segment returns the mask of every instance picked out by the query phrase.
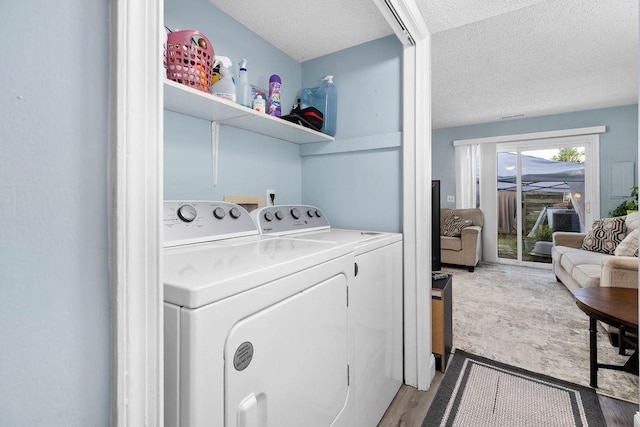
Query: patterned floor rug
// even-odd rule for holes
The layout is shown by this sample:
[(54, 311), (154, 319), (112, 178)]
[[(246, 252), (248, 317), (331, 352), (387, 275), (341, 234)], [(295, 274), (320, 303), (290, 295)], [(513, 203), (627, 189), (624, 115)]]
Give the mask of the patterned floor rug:
[[(482, 263), (471, 273), (462, 268), (447, 267), (442, 270), (453, 274), (453, 346), (480, 356), (580, 385), (589, 386), (589, 347), (588, 316), (577, 307), (569, 290), (555, 279), (553, 273), (549, 270), (507, 265)], [(619, 371), (600, 369), (598, 373), (599, 388), (596, 392), (638, 404), (638, 376)], [(599, 363), (624, 364), (628, 357), (617, 355), (617, 348), (610, 345), (605, 331), (602, 327), (598, 337), (598, 359)]]
[(531, 372), (457, 350), (426, 416), (422, 426), (468, 426), (481, 427), (510, 426), (553, 427), (585, 426), (594, 427), (606, 426), (596, 393), (592, 389)]

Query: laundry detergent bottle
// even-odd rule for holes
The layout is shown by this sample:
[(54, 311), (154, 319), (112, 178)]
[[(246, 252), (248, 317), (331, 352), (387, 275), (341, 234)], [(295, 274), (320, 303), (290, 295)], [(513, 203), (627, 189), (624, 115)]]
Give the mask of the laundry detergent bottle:
[(247, 68), (247, 59), (242, 59), (239, 64), (239, 71), (238, 78), (236, 82), (236, 102), (239, 104), (252, 109), (252, 103), (253, 99), (251, 87), (249, 83)]
[(236, 87), (232, 69), (233, 66), (231, 61), (228, 57), (220, 56), (216, 56), (216, 65), (214, 68), (214, 73), (210, 90), (211, 94), (235, 102), (236, 100)]
[(281, 117), (281, 78), (277, 74), (271, 75), (269, 82), (268, 111), (267, 111), (269, 115), (277, 117)]
[(327, 75), (322, 80), (320, 85), (316, 87), (304, 89), (302, 92), (302, 108), (315, 107), (323, 113), (324, 119), (323, 127), (321, 131), (326, 134), (331, 136), (335, 136), (337, 127), (337, 90), (333, 81), (333, 75)]

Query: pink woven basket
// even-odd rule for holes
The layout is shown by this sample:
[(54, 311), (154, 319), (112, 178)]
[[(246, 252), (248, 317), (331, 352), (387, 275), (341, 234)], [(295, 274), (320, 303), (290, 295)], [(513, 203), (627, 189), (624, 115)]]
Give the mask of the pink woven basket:
[(167, 37), (166, 56), (167, 67), (166, 71), (168, 79), (172, 80), (203, 91), (209, 92), (212, 77), (214, 61), (214, 51), (212, 45), (206, 36), (198, 31), (190, 30), (182, 30), (169, 33)]

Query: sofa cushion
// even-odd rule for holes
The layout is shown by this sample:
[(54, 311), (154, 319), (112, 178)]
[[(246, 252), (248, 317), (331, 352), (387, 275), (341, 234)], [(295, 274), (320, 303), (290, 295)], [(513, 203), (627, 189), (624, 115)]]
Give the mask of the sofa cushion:
[(627, 233), (634, 230), (638, 229), (639, 221), (639, 213), (637, 212), (633, 212), (633, 213), (626, 215), (625, 223), (627, 228)]
[(445, 236), (453, 237), (457, 237), (461, 235), (461, 230), (469, 226), (473, 225), (473, 221), (466, 219), (460, 217), (453, 212), (451, 212), (445, 219), (444, 223), (444, 227), (442, 227), (441, 234)]
[(600, 263), (605, 254), (583, 250), (572, 249), (572, 251), (568, 251), (563, 254), (560, 260), (560, 265), (567, 271), (569, 275), (573, 276), (573, 271), (576, 266), (591, 265), (596, 265), (600, 272)]
[(639, 253), (638, 244), (639, 229), (634, 229), (620, 242), (614, 251), (614, 256), (633, 256), (638, 257), (638, 251)]
[(581, 265), (577, 265), (573, 270), (571, 276), (582, 287), (596, 287), (600, 285), (601, 268), (600, 264), (583, 264)]
[(626, 234), (626, 229), (625, 218), (619, 217), (614, 218), (606, 218), (594, 220), (592, 227), (583, 240), (582, 249), (590, 251), (608, 254), (613, 254), (615, 249), (624, 238)]
[(462, 239), (459, 237), (455, 237), (441, 236), (441, 249), (448, 250), (461, 251), (462, 249)]

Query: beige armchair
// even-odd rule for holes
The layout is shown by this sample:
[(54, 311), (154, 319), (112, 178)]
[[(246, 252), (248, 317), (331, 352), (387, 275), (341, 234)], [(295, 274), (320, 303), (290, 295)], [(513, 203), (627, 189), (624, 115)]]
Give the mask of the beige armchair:
[[(475, 267), (482, 257), (482, 238), (483, 216), (482, 212), (479, 208), (459, 209), (451, 209), (443, 208), (440, 213), (440, 222), (441, 262), (444, 264), (449, 264), (466, 266), (470, 272), (474, 271)], [(459, 236), (445, 236), (442, 231), (445, 226), (445, 222), (451, 211), (461, 218), (471, 221), (471, 225), (462, 229)]]

